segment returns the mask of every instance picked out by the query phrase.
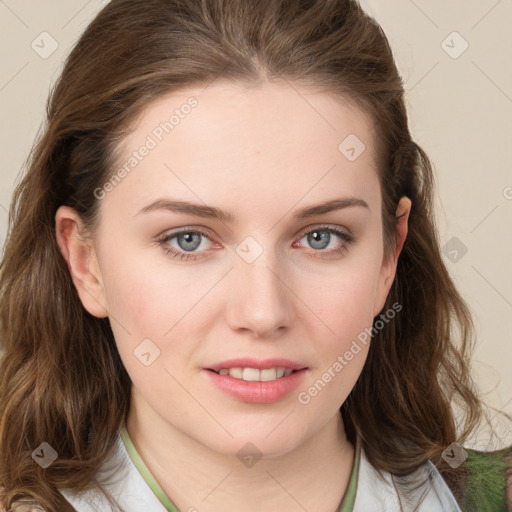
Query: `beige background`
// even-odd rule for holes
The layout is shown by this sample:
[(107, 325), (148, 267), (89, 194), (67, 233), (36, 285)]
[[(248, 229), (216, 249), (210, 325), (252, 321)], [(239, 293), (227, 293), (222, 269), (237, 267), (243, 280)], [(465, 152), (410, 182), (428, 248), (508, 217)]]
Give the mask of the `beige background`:
[[(512, 0), (364, 0), (362, 5), (380, 22), (389, 38), (406, 84), (410, 121), (414, 136), (430, 156), (434, 164), (438, 181), (438, 219), (442, 245), (448, 244), (446, 254), (447, 267), (473, 311), (479, 333), (474, 366), (477, 380), (489, 403), (512, 413), (511, 331), (512, 327), (512, 71), (511, 61), (512, 37)], [(3, 246), (7, 222), (7, 211), (14, 185), (42, 120), (49, 87), (60, 71), (63, 60), (87, 24), (106, 2), (98, 0), (49, 0), (42, 2), (23, 0), (0, 0), (1, 68), (0, 78), (1, 142), (0, 201), (0, 242)], [(511, 444), (510, 425), (506, 427), (494, 417), (506, 442)], [(52, 44), (59, 44), (51, 55), (43, 54), (52, 50)], [(463, 256), (460, 248), (468, 250)]]

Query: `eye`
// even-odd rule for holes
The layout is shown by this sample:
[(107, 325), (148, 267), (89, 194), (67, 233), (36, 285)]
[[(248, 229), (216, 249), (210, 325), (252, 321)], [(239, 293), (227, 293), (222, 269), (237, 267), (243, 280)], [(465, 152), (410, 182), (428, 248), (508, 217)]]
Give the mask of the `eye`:
[[(181, 230), (183, 231), (166, 234), (158, 240), (165, 252), (177, 259), (186, 260), (193, 260), (197, 259), (197, 255), (193, 252), (197, 252), (197, 249), (201, 247), (203, 237), (211, 241), (208, 233), (200, 230)], [(176, 238), (177, 247), (168, 244)]]
[[(327, 257), (343, 253), (347, 250), (349, 245), (355, 242), (355, 237), (352, 235), (334, 226), (321, 226), (304, 233), (299, 241), (306, 239), (307, 244), (314, 249), (314, 252), (319, 253), (317, 257)], [(341, 239), (342, 243), (335, 244), (333, 249), (332, 247), (332, 243), (336, 238)], [(324, 250), (329, 248), (330, 245), (332, 250)]]

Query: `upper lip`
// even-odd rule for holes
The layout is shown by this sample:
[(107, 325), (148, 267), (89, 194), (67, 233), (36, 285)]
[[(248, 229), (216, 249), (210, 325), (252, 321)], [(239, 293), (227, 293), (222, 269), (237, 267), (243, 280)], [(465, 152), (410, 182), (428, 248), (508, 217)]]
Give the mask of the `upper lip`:
[(283, 368), (290, 368), (293, 370), (299, 370), (307, 367), (300, 363), (284, 358), (272, 358), (259, 360), (252, 358), (238, 358), (225, 361), (208, 366), (207, 369), (213, 370), (218, 372), (222, 369), (227, 369), (240, 367), (245, 368), (266, 369), (282, 367)]

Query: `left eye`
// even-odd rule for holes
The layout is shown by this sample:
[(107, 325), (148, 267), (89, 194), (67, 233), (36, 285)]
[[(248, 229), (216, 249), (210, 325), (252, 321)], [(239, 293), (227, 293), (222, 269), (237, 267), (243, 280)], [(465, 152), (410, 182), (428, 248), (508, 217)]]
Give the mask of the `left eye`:
[[(164, 236), (160, 241), (165, 251), (178, 258), (184, 259), (195, 258), (198, 256), (190, 253), (197, 250), (201, 246), (202, 238), (203, 237), (211, 241), (209, 235), (202, 231), (183, 231), (169, 234)], [(169, 241), (176, 239), (178, 244), (177, 249), (174, 245), (169, 245)]]
[(348, 243), (351, 241), (351, 237), (348, 234), (333, 228), (321, 228), (308, 231), (301, 239), (306, 239), (312, 248), (319, 250), (323, 250), (328, 248), (329, 244), (332, 240), (332, 236), (333, 234), (337, 237), (343, 240)]
[[(198, 258), (198, 253), (205, 251), (198, 251), (204, 238), (212, 242), (208, 233), (198, 230), (189, 230), (166, 234), (159, 241), (165, 252), (177, 259), (185, 260)], [(355, 238), (350, 234), (333, 227), (326, 226), (307, 231), (300, 237), (299, 242), (305, 238), (308, 244), (318, 253), (324, 253), (328, 255), (335, 253), (340, 253), (346, 250), (348, 245), (354, 242)], [(340, 247), (332, 248), (328, 251), (325, 251), (329, 246), (332, 240), (332, 234), (343, 241)], [(177, 247), (169, 243), (176, 238)], [(297, 241), (292, 245), (296, 247)]]

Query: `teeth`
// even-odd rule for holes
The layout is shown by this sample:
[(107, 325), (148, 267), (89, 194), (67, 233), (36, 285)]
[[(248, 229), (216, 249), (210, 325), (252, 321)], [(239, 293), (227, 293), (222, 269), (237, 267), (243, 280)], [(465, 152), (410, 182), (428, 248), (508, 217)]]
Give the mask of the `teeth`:
[(243, 368), (240, 368), (236, 367), (238, 368), (233, 368), (229, 369), (229, 375), (232, 377), (239, 379), (243, 379)]
[(275, 380), (277, 377), (277, 370), (274, 368), (270, 369), (265, 369), (260, 371), (259, 374), (260, 372), (259, 380), (264, 381), (268, 381)]
[(235, 367), (237, 368), (221, 369), (218, 373), (221, 375), (228, 375), (235, 378), (251, 382), (259, 381), (263, 382), (275, 380), (284, 377), (288, 376), (294, 371), (290, 368), (285, 368), (281, 367), (261, 370), (253, 368), (245, 368)]
[(260, 370), (252, 368), (244, 368), (243, 371), (242, 375), (242, 379), (246, 381), (259, 381), (260, 379)]

